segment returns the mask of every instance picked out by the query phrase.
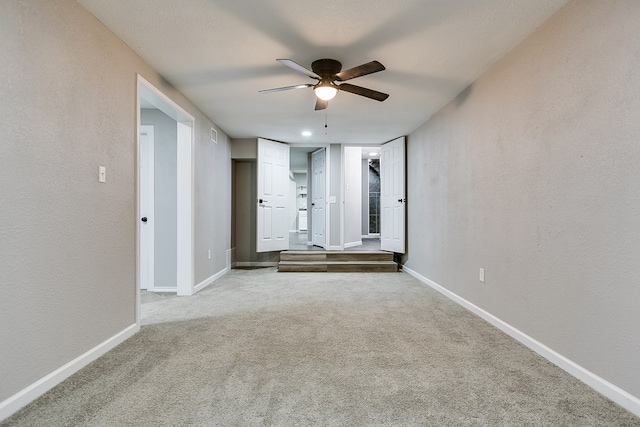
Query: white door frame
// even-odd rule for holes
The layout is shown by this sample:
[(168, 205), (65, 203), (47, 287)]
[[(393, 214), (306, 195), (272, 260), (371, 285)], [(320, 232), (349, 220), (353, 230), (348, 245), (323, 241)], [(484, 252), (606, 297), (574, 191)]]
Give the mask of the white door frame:
[[(194, 193), (193, 157), (194, 149), (194, 137), (195, 121), (194, 117), (137, 73), (136, 98), (136, 153), (140, 151), (140, 112), (142, 100), (151, 104), (178, 122), (177, 161), (178, 194), (177, 213), (178, 222), (177, 227), (178, 238), (176, 243), (178, 256), (177, 265), (177, 287), (176, 291), (178, 295), (190, 295), (194, 293), (194, 259), (193, 255), (194, 235), (194, 217), (193, 213)], [(140, 217), (140, 178), (139, 174), (140, 158), (136, 155), (136, 291), (136, 322), (140, 322)]]
[[(145, 216), (148, 220), (139, 224), (141, 228), (139, 246), (141, 258), (140, 273), (140, 288), (150, 291), (154, 291), (154, 254), (155, 250), (154, 243), (155, 236), (154, 193), (154, 180), (155, 176), (154, 169), (154, 126), (150, 125), (140, 125), (140, 138), (139, 151), (138, 155), (140, 168), (140, 207), (141, 211), (140, 216)], [(147, 137), (146, 144), (142, 143), (143, 139), (143, 135)], [(143, 269), (147, 270), (145, 275)]]

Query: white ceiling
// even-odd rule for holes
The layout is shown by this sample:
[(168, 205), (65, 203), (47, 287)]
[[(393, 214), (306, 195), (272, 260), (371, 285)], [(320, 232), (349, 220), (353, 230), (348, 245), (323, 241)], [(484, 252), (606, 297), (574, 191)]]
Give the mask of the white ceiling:
[[(376, 144), (410, 133), (475, 80), (564, 4), (566, 0), (326, 0), (319, 2), (305, 2), (298, 0), (77, 0), (192, 101), (233, 138), (261, 137), (289, 142)], [(346, 69), (374, 60), (382, 61), (387, 70), (355, 79), (351, 83), (388, 93), (391, 97), (382, 103), (345, 92), (340, 92), (325, 111), (314, 111), (315, 99), (311, 88), (258, 95), (259, 90), (316, 81), (276, 62), (276, 58), (288, 58), (308, 68), (313, 60), (323, 58), (338, 59)], [(311, 137), (300, 136), (303, 130), (314, 132)]]

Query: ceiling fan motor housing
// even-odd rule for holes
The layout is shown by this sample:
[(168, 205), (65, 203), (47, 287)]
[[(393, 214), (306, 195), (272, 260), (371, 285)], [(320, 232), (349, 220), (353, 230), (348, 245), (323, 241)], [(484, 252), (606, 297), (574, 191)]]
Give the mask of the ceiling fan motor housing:
[(317, 74), (323, 78), (327, 78), (333, 80), (334, 75), (341, 71), (342, 65), (339, 61), (331, 59), (320, 59), (314, 61), (311, 66), (312, 70)]

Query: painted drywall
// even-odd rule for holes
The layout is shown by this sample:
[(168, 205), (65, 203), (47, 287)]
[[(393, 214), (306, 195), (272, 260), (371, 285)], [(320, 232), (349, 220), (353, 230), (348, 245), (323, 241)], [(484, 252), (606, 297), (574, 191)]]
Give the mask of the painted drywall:
[(231, 139), (231, 158), (240, 160), (241, 159), (257, 159), (257, 138), (251, 138), (247, 139)]
[(362, 161), (362, 149), (359, 147), (350, 147), (348, 146), (344, 148), (344, 241), (345, 247), (350, 247), (357, 246), (362, 244), (362, 236), (361, 232), (362, 226), (362, 173), (361, 169)]
[[(226, 253), (230, 250), (231, 232), (231, 215), (232, 211), (231, 198), (231, 154), (230, 139), (226, 133), (195, 109), (187, 109), (196, 117), (195, 128), (194, 166), (194, 281), (196, 285), (210, 282), (212, 278), (231, 266)], [(217, 143), (210, 140), (210, 132), (212, 126), (217, 132)], [(209, 251), (211, 255), (209, 260)]]
[[(218, 132), (218, 144), (209, 151), (209, 130), (213, 123), (149, 67), (120, 40), (73, 0), (61, 0), (54, 2), (4, 2), (0, 16), (0, 73), (4, 80), (0, 87), (0, 199), (0, 266), (3, 297), (0, 301), (0, 403), (135, 323), (136, 267), (136, 134), (137, 72), (195, 117), (196, 252), (201, 251), (206, 241), (212, 243), (213, 260), (205, 264), (199, 258), (195, 260), (196, 277), (210, 276), (222, 268), (230, 239), (230, 169), (228, 140), (222, 131)], [(98, 183), (98, 165), (106, 166), (106, 183)], [(202, 166), (217, 170), (211, 180)], [(202, 198), (213, 198), (211, 205), (202, 203)]]
[(177, 122), (158, 109), (141, 109), (140, 125), (154, 125), (154, 265), (154, 286), (158, 288), (177, 289)]
[[(640, 329), (638, 325), (640, 301), (640, 155), (640, 31), (640, 2), (633, 0), (613, 1), (573, 0), (436, 115), (408, 136), (408, 248), (406, 266), (485, 310), (595, 374), (639, 398), (640, 394)], [(478, 282), (479, 268), (485, 268), (486, 283)]]

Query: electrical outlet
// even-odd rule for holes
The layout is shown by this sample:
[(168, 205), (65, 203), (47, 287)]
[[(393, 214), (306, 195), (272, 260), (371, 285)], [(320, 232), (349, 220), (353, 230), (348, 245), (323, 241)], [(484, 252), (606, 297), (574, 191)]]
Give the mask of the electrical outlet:
[(485, 282), (485, 270), (482, 268), (480, 268), (479, 271), (479, 281), (483, 283)]

